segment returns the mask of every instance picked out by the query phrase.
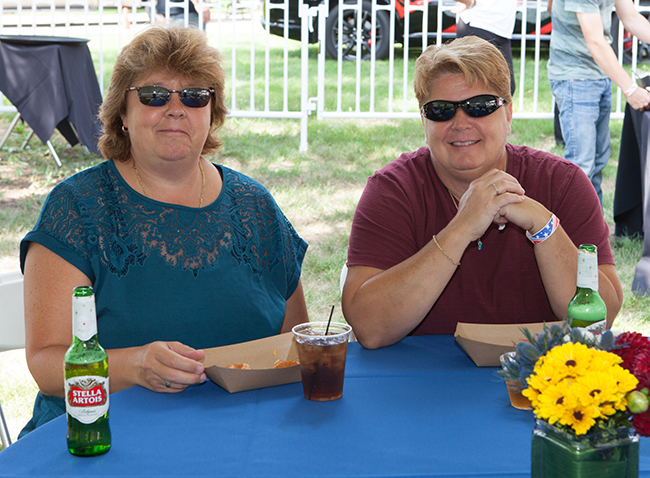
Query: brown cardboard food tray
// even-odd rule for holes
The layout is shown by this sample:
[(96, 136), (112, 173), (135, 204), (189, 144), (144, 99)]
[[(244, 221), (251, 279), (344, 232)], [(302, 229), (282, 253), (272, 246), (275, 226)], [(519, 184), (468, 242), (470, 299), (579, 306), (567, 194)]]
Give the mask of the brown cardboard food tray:
[[(476, 324), (459, 322), (454, 335), (457, 342), (477, 366), (500, 366), (500, 356), (504, 353), (515, 350), (515, 343), (526, 339), (521, 329), (526, 328), (535, 334), (543, 332), (545, 323), (515, 324)], [(546, 322), (547, 327), (553, 324), (562, 322)]]
[[(204, 363), (206, 374), (210, 380), (231, 393), (273, 386), (301, 381), (300, 365), (277, 369), (272, 368), (276, 360), (298, 360), (298, 352), (293, 333), (289, 332), (282, 334), (247, 342), (225, 346), (205, 349)], [(248, 363), (253, 370), (230, 369), (225, 367), (233, 363)]]

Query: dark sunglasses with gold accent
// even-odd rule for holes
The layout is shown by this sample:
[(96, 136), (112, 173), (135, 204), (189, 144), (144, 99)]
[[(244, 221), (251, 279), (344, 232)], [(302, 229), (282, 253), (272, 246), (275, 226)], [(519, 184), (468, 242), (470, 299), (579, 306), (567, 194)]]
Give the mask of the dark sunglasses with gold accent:
[(214, 89), (210, 88), (186, 88), (182, 90), (172, 90), (159, 86), (145, 86), (137, 87), (128, 87), (126, 91), (136, 90), (140, 101), (143, 105), (156, 107), (163, 106), (169, 102), (172, 93), (178, 93), (180, 100), (185, 106), (193, 108), (201, 108), (208, 105), (212, 94), (214, 93)]
[(478, 118), (487, 116), (493, 113), (507, 103), (504, 99), (495, 95), (479, 95), (457, 102), (441, 100), (436, 100), (425, 103), (422, 107), (422, 113), (425, 118), (435, 122), (443, 122), (451, 120), (459, 107), (468, 115), (473, 118)]

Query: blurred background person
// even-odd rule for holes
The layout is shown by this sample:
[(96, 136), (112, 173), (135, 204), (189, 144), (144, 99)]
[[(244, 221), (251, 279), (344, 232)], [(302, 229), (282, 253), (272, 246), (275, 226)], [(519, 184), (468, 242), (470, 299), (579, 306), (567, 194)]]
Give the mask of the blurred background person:
[(620, 64), (612, 48), (611, 27), (612, 11), (614, 7), (625, 28), (645, 42), (650, 42), (650, 23), (636, 10), (632, 0), (551, 0), (550, 7), (553, 25), (547, 71), (550, 84), (559, 112), (560, 129), (566, 147), (565, 158), (578, 165), (589, 178), (602, 204), (602, 172), (610, 157), (610, 133), (609, 124), (611, 108), (612, 82), (621, 88), (630, 106), (638, 110), (647, 109), (650, 104), (650, 93), (643, 88), (638, 88), (635, 82)]
[[(188, 0), (188, 26), (193, 26), (198, 27), (199, 23), (199, 17), (198, 12), (199, 4), (198, 0)], [(170, 6), (170, 21), (184, 27), (185, 17), (184, 8), (180, 6)], [(158, 0), (156, 5), (157, 23), (162, 24), (166, 23), (165, 13), (167, 0)], [(204, 7), (202, 13), (203, 30), (205, 30), (207, 22), (210, 20), (210, 11), (208, 7)], [(182, 3), (180, 2), (172, 2), (175, 3)]]
[(516, 85), (514, 74), (511, 44), (511, 40), (515, 24), (517, 0), (457, 0), (459, 4), (451, 12), (460, 14), (460, 18), (457, 24), (457, 38), (473, 35), (488, 41), (497, 47), (506, 60), (509, 68), (511, 85), (510, 89), (511, 95), (515, 93)]

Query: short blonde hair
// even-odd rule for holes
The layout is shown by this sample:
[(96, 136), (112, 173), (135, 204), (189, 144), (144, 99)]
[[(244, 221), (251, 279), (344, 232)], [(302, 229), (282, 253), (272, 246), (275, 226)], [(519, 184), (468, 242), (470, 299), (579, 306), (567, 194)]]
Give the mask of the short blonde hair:
[(430, 88), (432, 82), (446, 74), (462, 74), (467, 84), (472, 85), (482, 83), (495, 92), (509, 103), (511, 102), (510, 81), (510, 74), (508, 65), (502, 54), (495, 46), (483, 39), (473, 36), (469, 36), (456, 39), (440, 46), (433, 45), (428, 47), (419, 57), (416, 62), (414, 76), (414, 86), (415, 94), (420, 106), (432, 99), (445, 99), (443, 98), (430, 98), (431, 93)]
[(211, 115), (211, 127), (201, 154), (216, 152), (222, 144), (217, 134), (224, 122), (227, 114), (225, 103), (225, 73), (221, 65), (222, 56), (219, 51), (208, 44), (205, 34), (197, 29), (177, 26), (152, 26), (139, 34), (121, 50), (114, 66), (108, 91), (99, 111), (99, 118), (102, 123), (102, 135), (99, 141), (99, 147), (103, 157), (126, 162), (131, 156), (131, 143), (129, 135), (122, 130), (122, 117), (126, 112), (126, 89), (139, 78), (152, 72), (165, 71), (192, 79), (215, 90), (210, 103)]

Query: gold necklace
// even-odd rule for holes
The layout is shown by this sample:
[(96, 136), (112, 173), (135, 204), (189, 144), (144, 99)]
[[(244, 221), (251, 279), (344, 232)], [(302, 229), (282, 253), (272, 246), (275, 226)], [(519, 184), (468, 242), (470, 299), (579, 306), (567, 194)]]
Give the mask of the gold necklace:
[[(199, 208), (201, 208), (203, 203), (204, 196), (205, 182), (205, 174), (202, 165), (201, 160), (199, 160), (199, 168), (201, 173), (202, 179), (202, 186), (200, 195), (200, 199)], [(134, 160), (133, 167), (135, 172), (139, 183), (145, 196), (145, 197), (149, 197), (146, 191), (145, 187), (141, 178), (138, 171), (135, 161)]]
[[(449, 194), (456, 209), (459, 210), (459, 204), (452, 192), (451, 192), (449, 188), (447, 188)], [(483, 236), (479, 237), (477, 241), (478, 249), (480, 251), (482, 247), (482, 237)]]
[(450, 195), (453, 203), (454, 205), (457, 210), (459, 209), (459, 205), (455, 197), (448, 188), (447, 188)]

